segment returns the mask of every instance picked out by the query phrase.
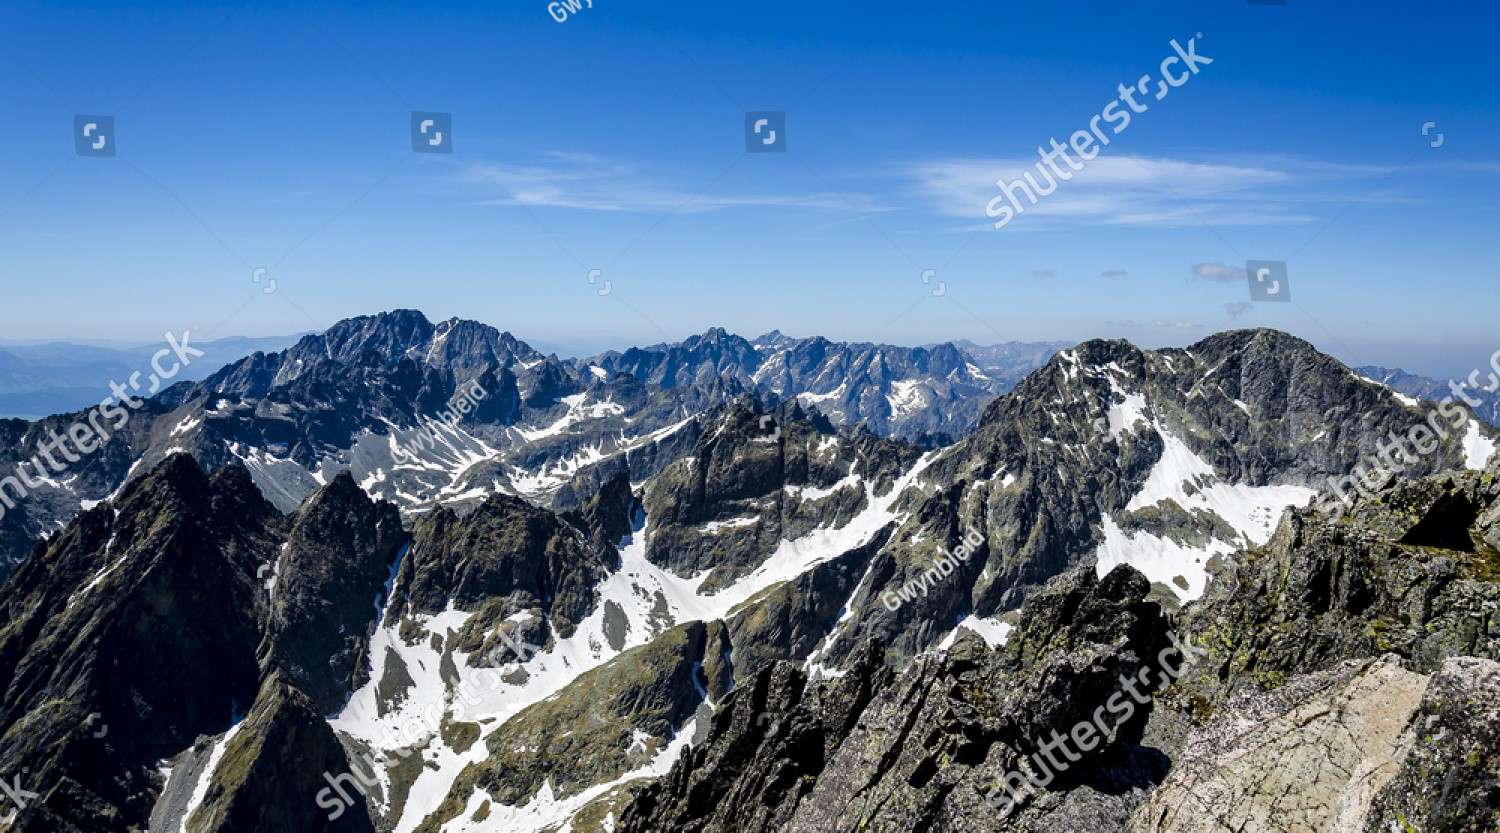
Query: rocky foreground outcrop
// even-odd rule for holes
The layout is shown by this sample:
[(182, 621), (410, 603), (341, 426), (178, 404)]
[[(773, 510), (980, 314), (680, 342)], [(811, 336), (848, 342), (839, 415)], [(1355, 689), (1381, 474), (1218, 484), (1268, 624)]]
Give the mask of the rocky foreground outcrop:
[(1268, 546), (1226, 562), (1202, 602), (1184, 611), (1182, 628), (1199, 636), (1206, 654), (1161, 698), (1166, 707), (1201, 724), (1174, 756), (1173, 774), (1135, 818), (1131, 831), (1155, 833), (1233, 829), (1280, 831), (1492, 831), (1500, 821), (1496, 695), (1500, 679), (1500, 483), (1493, 468), (1395, 482), (1339, 513), (1312, 508), (1288, 512)]
[(1135, 571), (1122, 567), (1100, 580), (1090, 571), (1075, 571), (1035, 596), (1007, 645), (993, 652), (972, 636), (961, 640), (950, 652), (924, 656), (899, 677), (886, 668), (880, 647), (867, 642), (844, 675), (808, 690), (800, 670), (784, 663), (767, 668), (728, 697), (715, 716), (710, 738), (685, 756), (665, 779), (643, 790), (621, 816), (620, 831), (939, 831), (975, 830), (1004, 798), (1008, 774), (1018, 772), (1069, 728), (1113, 707), (1106, 737), (1099, 737), (1056, 777), (1056, 793), (1044, 791), (1039, 807), (1022, 805), (1018, 816), (1032, 820), (1055, 817), (1058, 825), (1101, 816), (1123, 822), (1132, 806), (1125, 797), (1150, 787), (1162, 770), (1138, 743), (1147, 710), (1116, 697), (1120, 679), (1151, 678), (1158, 661), (1176, 656), (1160, 606), (1146, 599), (1150, 585)]
[(364, 810), (346, 811), (330, 821), (326, 808), (332, 801), (332, 796), (319, 800), (321, 793), (326, 794), (324, 773), (348, 773), (351, 764), (342, 746), (309, 698), (277, 675), (270, 676), (263, 685), (254, 707), (226, 745), (203, 793), (202, 803), (187, 817), (185, 829), (198, 833), (261, 833), (265, 831), (306, 831), (325, 830), (331, 833), (374, 833), (374, 827)]
[(1377, 659), (1351, 660), (1331, 670), (1302, 676), (1271, 693), (1237, 697), (1187, 743), (1167, 780), (1137, 813), (1130, 833), (1216, 833), (1225, 829), (1285, 833), (1379, 833), (1386, 831), (1491, 831), (1500, 821), (1500, 783), (1496, 783), (1493, 758), (1500, 735), (1500, 664), (1479, 658), (1449, 658), (1431, 677), (1406, 670), (1394, 655)]

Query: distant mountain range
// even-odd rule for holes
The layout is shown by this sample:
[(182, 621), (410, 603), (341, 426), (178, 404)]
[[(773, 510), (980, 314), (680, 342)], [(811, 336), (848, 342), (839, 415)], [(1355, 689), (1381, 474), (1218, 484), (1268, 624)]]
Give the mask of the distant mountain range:
[[(132, 373), (147, 367), (152, 355), (163, 346), (159, 343), (124, 346), (57, 341), (25, 344), (0, 343), (0, 418), (13, 417), (29, 419), (91, 407), (108, 394), (110, 381), (124, 381)], [(190, 344), (206, 353), (182, 370), (177, 379), (181, 381), (196, 381), (207, 377), (224, 365), (257, 351), (274, 352), (294, 344), (301, 336), (260, 338), (233, 337)]]
[(1008, 390), (1017, 384), (1034, 370), (1044, 365), (1054, 354), (1074, 345), (1070, 342), (1055, 341), (1049, 342), (1030, 342), (1012, 341), (990, 345), (982, 345), (966, 340), (960, 340), (952, 343), (972, 359), (996, 384)]
[(839, 425), (864, 424), (879, 435), (946, 442), (971, 430), (985, 401), (1013, 386), (1019, 368), (1036, 369), (1056, 351), (1043, 344), (1008, 351), (1006, 347), (984, 349), (1003, 353), (1002, 372), (992, 377), (970, 353), (950, 343), (914, 347), (836, 342), (820, 337), (790, 338), (775, 330), (751, 341), (717, 328), (677, 344), (666, 344), (602, 354), (585, 363), (611, 373), (625, 373), (642, 382), (667, 388), (719, 378), (734, 379), (748, 388), (815, 407)]
[[(1420, 399), (1437, 402), (1450, 398), (1460, 401), (1451, 381), (1435, 379), (1409, 373), (1403, 370), (1376, 366), (1362, 366), (1355, 369), (1357, 373), (1403, 394)], [(1492, 385), (1487, 372), (1480, 374), (1478, 386), (1468, 384), (1466, 379), (1455, 380), (1464, 385), (1462, 393), (1479, 403), (1471, 407), (1476, 415), (1492, 427), (1500, 427), (1500, 389), (1485, 390)]]
[[(758, 345), (716, 327), (688, 340), (569, 360), (542, 354), (514, 336), (481, 323), (454, 319), (434, 324), (417, 311), (397, 311), (341, 321), (323, 333), (303, 336), (284, 350), (244, 353), (260, 341), (228, 340), (198, 346), (209, 353), (189, 366), (197, 375), (147, 400), (103, 451), (43, 477), (20, 506), (0, 518), (0, 577), (25, 552), (32, 538), (108, 496), (176, 451), (187, 451), (211, 470), (239, 460), (272, 502), (287, 512), (340, 471), (350, 469), (365, 490), (409, 510), (444, 503), (474, 503), (495, 491), (569, 507), (618, 469), (638, 480), (655, 472), (699, 434), (699, 416), (744, 395), (796, 401), (844, 427), (862, 426), (880, 436), (907, 438), (929, 447), (947, 443), (973, 428), (985, 403), (1008, 388), (955, 346), (901, 347), (767, 336)], [(49, 376), (34, 369), (14, 381), (68, 378), (66, 372), (95, 373), (101, 380), (79, 408), (32, 422), (0, 420), (0, 477), (38, 453), (52, 430), (64, 433), (108, 393), (107, 382), (146, 367), (154, 346), (123, 353), (77, 348), (98, 362), (67, 364), (68, 346), (29, 347), (32, 366), (60, 368)], [(450, 422), (437, 419), (464, 390), (483, 391), (473, 410)], [(225, 352), (234, 358), (214, 370), (216, 357)], [(1045, 346), (1026, 354), (1045, 362)], [(1026, 358), (1010, 357), (1008, 368), (1018, 367)]]

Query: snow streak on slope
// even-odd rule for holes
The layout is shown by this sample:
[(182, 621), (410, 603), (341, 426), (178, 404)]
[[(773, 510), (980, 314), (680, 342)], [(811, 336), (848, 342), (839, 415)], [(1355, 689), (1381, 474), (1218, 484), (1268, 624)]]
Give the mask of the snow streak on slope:
[(603, 435), (594, 443), (584, 446), (571, 455), (543, 463), (532, 472), (511, 466), (507, 473), (512, 490), (520, 496), (538, 500), (552, 493), (585, 467), (663, 440), (693, 422), (696, 417), (688, 417), (678, 422), (649, 433), (629, 438), (622, 430), (615, 436)]
[(182, 814), (177, 833), (186, 833), (188, 820), (206, 798), (213, 779), (213, 775), (229, 745), (244, 725), (242, 720), (234, 725), (215, 742), (194, 786), (190, 797)]
[[(481, 789), (475, 790), (463, 812), (443, 828), (446, 833), (543, 833), (568, 820), (588, 803), (620, 786), (642, 778), (659, 778), (667, 774), (687, 747), (696, 730), (696, 719), (689, 719), (676, 733), (669, 743), (648, 763), (611, 781), (595, 785), (577, 794), (560, 799), (554, 796), (549, 780), (525, 806), (498, 805)], [(487, 801), (490, 805), (488, 816), (481, 822), (471, 821)]]
[(1486, 464), (1496, 451), (1496, 444), (1494, 440), (1484, 436), (1481, 431), (1477, 420), (1472, 418), (1468, 420), (1467, 429), (1463, 442), (1467, 468), (1475, 470), (1483, 470)]
[[(840, 528), (818, 528), (797, 539), (783, 542), (752, 572), (717, 593), (703, 593), (700, 589), (710, 572), (683, 578), (650, 562), (645, 556), (651, 531), (645, 519), (620, 549), (621, 567), (598, 585), (598, 604), (569, 638), (556, 638), (551, 648), (520, 664), (506, 665), (503, 676), (521, 682), (506, 682), (495, 669), (469, 667), (469, 655), (455, 650), (447, 673), (458, 680), (444, 682), (442, 654), (424, 634), (409, 645), (399, 636), (400, 622), (384, 621), (370, 641), (372, 664), (368, 683), (354, 694), (344, 711), (330, 721), (334, 728), (385, 752), (407, 745), (420, 746), (423, 765), (395, 827), (396, 833), (408, 833), (438, 807), (465, 766), (483, 761), (489, 755), (485, 743), (477, 743), (461, 754), (445, 746), (438, 729), (445, 714), (450, 721), (481, 722), (495, 728), (528, 706), (555, 695), (583, 673), (649, 641), (668, 628), (692, 620), (718, 620), (755, 595), (864, 544), (896, 516), (892, 506), (935, 455), (928, 454), (882, 496), (872, 495), (866, 482), (867, 507)], [(378, 689), (391, 656), (397, 657), (414, 683), (404, 699), (383, 716), (378, 713)], [(451, 608), (440, 615), (411, 617), (428, 631), (444, 638), (460, 630), (472, 614)], [(547, 823), (560, 823), (576, 810), (575, 797), (558, 798), (538, 795), (528, 808), (555, 808)], [(606, 625), (606, 604), (612, 602), (624, 613), (625, 627), (612, 629)], [(461, 829), (510, 830), (487, 826)], [(679, 729), (679, 739), (691, 733)]]
[(1193, 452), (1184, 442), (1158, 424), (1151, 423), (1163, 442), (1163, 454), (1149, 473), (1139, 492), (1129, 502), (1124, 511), (1133, 512), (1158, 505), (1162, 501), (1172, 502), (1189, 512), (1204, 510), (1222, 519), (1241, 536), (1238, 541), (1213, 540), (1205, 546), (1194, 546), (1144, 531), (1127, 532), (1106, 512), (1101, 519), (1104, 539), (1097, 551), (1097, 569), (1101, 577), (1120, 564), (1130, 564), (1154, 582), (1170, 586), (1184, 602), (1200, 597), (1207, 583), (1206, 566), (1211, 557), (1237, 551), (1247, 545), (1262, 545), (1270, 538), (1283, 511), (1290, 506), (1304, 504), (1316, 494), (1314, 490), (1298, 486), (1252, 486), (1222, 482), (1211, 465)]

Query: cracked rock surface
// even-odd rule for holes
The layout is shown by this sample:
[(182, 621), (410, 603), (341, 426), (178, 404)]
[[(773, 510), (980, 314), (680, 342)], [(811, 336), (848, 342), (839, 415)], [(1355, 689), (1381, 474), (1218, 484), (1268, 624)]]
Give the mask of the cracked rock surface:
[(1192, 736), (1167, 779), (1138, 812), (1131, 833), (1214, 833), (1225, 830), (1259, 830), (1280, 833), (1319, 833), (1333, 830), (1357, 832), (1375, 793), (1396, 774), (1408, 751), (1406, 730), (1421, 701), (1428, 678), (1403, 669), (1394, 657), (1349, 662), (1332, 670), (1302, 677), (1270, 694), (1244, 696), (1230, 702), (1209, 725)]

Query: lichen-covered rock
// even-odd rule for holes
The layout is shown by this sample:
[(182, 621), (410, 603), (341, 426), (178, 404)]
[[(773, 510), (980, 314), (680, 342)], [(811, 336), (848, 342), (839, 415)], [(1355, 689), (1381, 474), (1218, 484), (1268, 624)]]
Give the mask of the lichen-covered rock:
[(1184, 612), (1183, 632), (1194, 634), (1211, 654), (1182, 682), (1175, 696), (1199, 712), (1245, 687), (1272, 690), (1295, 675), (1326, 669), (1342, 661), (1394, 653), (1412, 670), (1430, 674), (1449, 656), (1477, 656), (1500, 660), (1500, 554), (1486, 540), (1482, 519), (1500, 507), (1500, 482), (1486, 472), (1456, 472), (1396, 483), (1340, 516), (1315, 508), (1289, 511), (1269, 544), (1226, 560), (1204, 598)]
[(1406, 732), (1427, 688), (1427, 677), (1403, 669), (1395, 656), (1380, 659), (1352, 661), (1328, 671), (1302, 676), (1270, 694), (1246, 694), (1227, 703), (1209, 724), (1191, 737), (1164, 783), (1137, 812), (1130, 833), (1216, 833), (1225, 829), (1305, 833), (1364, 830), (1361, 823), (1375, 794), (1396, 775), (1410, 749)]
[(1399, 771), (1380, 791), (1360, 833), (1384, 833), (1388, 831), (1444, 831), (1448, 833), (1490, 833), (1500, 829), (1500, 714), (1500, 663), (1480, 658), (1455, 658), (1445, 661), (1430, 682), (1409, 731), (1409, 752)]

